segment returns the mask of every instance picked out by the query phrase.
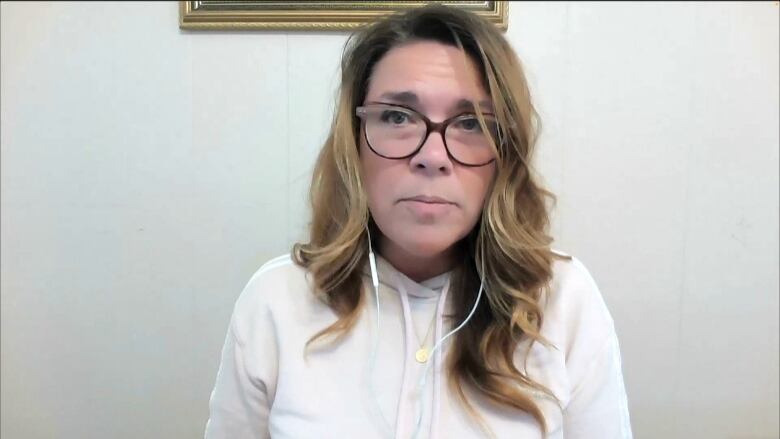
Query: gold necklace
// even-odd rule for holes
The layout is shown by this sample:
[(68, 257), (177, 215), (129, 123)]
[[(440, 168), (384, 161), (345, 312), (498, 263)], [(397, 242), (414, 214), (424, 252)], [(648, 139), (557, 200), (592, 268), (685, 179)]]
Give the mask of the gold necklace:
[(413, 328), (416, 337), (419, 345), (419, 349), (415, 352), (415, 358), (418, 363), (424, 363), (428, 360), (429, 354), (428, 349), (424, 347), (424, 343), (427, 341), (434, 323), (436, 319), (436, 311), (434, 311), (434, 316), (426, 334), (423, 342), (420, 342), (419, 336), (417, 335), (416, 328)]

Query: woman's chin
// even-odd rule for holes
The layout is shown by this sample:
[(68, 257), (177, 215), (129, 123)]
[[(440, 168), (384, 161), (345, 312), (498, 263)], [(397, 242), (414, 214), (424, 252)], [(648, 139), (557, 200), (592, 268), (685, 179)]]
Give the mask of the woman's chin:
[(424, 259), (436, 258), (449, 250), (456, 241), (454, 237), (451, 239), (447, 238), (427, 237), (418, 236), (411, 239), (404, 246), (407, 253), (411, 256)]

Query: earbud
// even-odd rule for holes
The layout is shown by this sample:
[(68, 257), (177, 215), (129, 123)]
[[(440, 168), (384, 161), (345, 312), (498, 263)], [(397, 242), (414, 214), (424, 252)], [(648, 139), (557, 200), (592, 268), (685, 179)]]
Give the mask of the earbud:
[(372, 280), (375, 290), (375, 294), (377, 294), (377, 303), (378, 301), (378, 277), (376, 267), (376, 263), (374, 254), (372, 249), (372, 245), (369, 227), (367, 223), (366, 228), (368, 238), (369, 252), (369, 259), (371, 270)]

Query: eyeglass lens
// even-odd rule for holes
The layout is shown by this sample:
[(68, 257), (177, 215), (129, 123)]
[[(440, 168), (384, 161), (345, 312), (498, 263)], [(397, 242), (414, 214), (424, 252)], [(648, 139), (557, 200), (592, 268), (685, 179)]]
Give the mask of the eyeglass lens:
[[(420, 115), (405, 108), (386, 105), (366, 105), (362, 113), (365, 123), (366, 137), (372, 149), (379, 154), (388, 158), (402, 158), (410, 155), (424, 142), (427, 129), (426, 123)], [(473, 114), (466, 114), (456, 118), (449, 123), (444, 132), (444, 140), (451, 155), (461, 163), (476, 165), (488, 162), (493, 158), (494, 153), (490, 143), (489, 134), (497, 141), (498, 130), (496, 120), (491, 116), (485, 115), (484, 119), (490, 134), (485, 133), (480, 126), (477, 116)]]

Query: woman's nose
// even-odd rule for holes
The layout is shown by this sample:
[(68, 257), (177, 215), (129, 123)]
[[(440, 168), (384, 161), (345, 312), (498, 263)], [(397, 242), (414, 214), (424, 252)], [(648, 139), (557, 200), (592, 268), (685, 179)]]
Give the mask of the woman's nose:
[(410, 164), (413, 170), (422, 171), (435, 174), (435, 173), (448, 174), (452, 171), (453, 164), (448, 154), (443, 136), (440, 132), (431, 131), (428, 135), (419, 151), (415, 155), (411, 157)]

